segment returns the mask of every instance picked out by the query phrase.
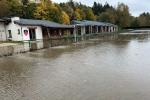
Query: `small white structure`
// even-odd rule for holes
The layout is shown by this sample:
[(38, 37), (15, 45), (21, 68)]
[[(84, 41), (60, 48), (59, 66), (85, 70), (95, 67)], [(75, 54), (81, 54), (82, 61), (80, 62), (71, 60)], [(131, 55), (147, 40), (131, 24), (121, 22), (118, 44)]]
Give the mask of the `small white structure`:
[[(25, 42), (27, 46), (25, 47), (30, 47), (30, 46), (29, 42), (33, 40), (39, 40), (37, 39), (41, 40), (43, 39), (42, 34), (42, 30), (41, 26), (32, 26), (28, 25), (30, 26), (21, 25), (17, 24), (16, 21), (20, 21), (20, 18), (18, 17), (14, 17), (12, 18), (4, 20), (7, 21), (7, 25), (6, 22), (1, 22), (0, 27), (1, 32), (0, 33), (0, 40), (5, 41), (23, 41)], [(42, 41), (38, 43), (37, 44), (37, 49), (43, 48), (43, 46)]]
[(20, 21), (20, 18), (18, 17), (13, 17), (12, 19), (11, 17), (11, 22), (7, 25), (6, 26), (6, 32), (7, 38), (8, 40), (17, 41), (26, 41), (33, 40), (42, 39), (42, 30), (41, 26), (32, 26), (28, 25), (30, 26), (20, 25), (14, 22), (16, 21)]

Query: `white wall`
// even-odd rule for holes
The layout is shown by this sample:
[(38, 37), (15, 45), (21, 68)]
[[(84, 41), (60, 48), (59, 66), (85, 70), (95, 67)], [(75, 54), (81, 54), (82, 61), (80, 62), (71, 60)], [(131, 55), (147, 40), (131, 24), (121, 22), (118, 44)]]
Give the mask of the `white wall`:
[[(22, 26), (22, 27), (23, 40), (30, 40), (30, 36), (29, 29), (30, 28), (35, 28), (36, 38), (38, 40), (44, 39), (43, 38), (42, 30), (41, 26)], [(28, 30), (28, 32), (29, 34), (27, 35), (24, 34), (24, 30)]]
[(3, 22), (0, 22), (0, 41), (5, 41), (6, 39), (5, 27)]
[[(22, 31), (23, 41), (24, 41), (28, 42), (30, 39), (29, 27), (30, 28), (35, 28), (36, 38), (36, 42), (38, 50), (39, 49), (43, 48), (43, 42), (42, 38), (43, 40), (42, 28), (39, 26), (20, 26), (22, 27)], [(28, 35), (26, 35), (24, 34), (24, 30), (27, 30), (28, 31)]]
[[(30, 27), (34, 27), (35, 29), (36, 35), (36, 39), (43, 39), (42, 32), (42, 28), (39, 26), (22, 26), (14, 23), (15, 20), (19, 20), (19, 18), (17, 17), (13, 17), (12, 20), (13, 21), (6, 26), (6, 30), (7, 38), (10, 38), (8, 37), (9, 35), (8, 30), (11, 30), (12, 35), (12, 39), (10, 40), (15, 41), (19, 41), (30, 40), (29, 29)], [(27, 30), (28, 32), (28, 34), (26, 35), (24, 34), (24, 30)], [(19, 33), (18, 30), (20, 30), (20, 34), (17, 33)]]
[[(16, 24), (14, 24), (15, 19), (16, 20), (20, 20), (19, 19), (18, 17), (13, 17), (11, 22), (7, 25), (6, 24), (6, 29), (7, 39), (9, 39), (15, 41), (22, 41), (21, 27), (22, 26), (20, 26)], [(9, 34), (8, 30), (11, 30), (12, 36), (12, 38), (9, 38)], [(17, 33), (19, 33), (18, 30), (20, 30), (20, 34)]]
[(37, 26), (36, 31), (36, 39), (43, 39), (42, 30), (43, 29), (39, 26)]

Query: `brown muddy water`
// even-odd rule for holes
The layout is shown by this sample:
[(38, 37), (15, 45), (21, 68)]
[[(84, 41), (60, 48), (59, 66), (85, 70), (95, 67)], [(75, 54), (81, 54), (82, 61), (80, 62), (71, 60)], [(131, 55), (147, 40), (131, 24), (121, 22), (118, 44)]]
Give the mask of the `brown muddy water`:
[(95, 40), (94, 39), (76, 44), (68, 46), (63, 46), (41, 50), (24, 54), (15, 55), (10, 57), (0, 58), (0, 100), (149, 100), (150, 98), (150, 41), (148, 37), (141, 38), (133, 37), (132, 38), (128, 37), (124, 38), (122, 37), (121, 39), (109, 40), (105, 41)]

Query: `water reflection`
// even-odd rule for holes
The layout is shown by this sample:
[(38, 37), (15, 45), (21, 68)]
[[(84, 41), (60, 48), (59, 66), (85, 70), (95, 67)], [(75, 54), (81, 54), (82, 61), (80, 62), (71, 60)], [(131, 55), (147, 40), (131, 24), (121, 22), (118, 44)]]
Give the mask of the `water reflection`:
[(136, 36), (132, 36), (132, 38), (123, 36), (124, 37), (114, 38), (116, 39), (108, 38), (107, 41), (100, 38), (96, 39), (92, 39), (88, 41), (85, 41), (67, 46), (46, 49), (13, 56), (4, 58), (0, 58), (0, 99), (3, 100), (148, 100), (150, 97), (150, 85), (150, 72), (149, 74), (150, 66), (150, 61), (149, 63), (150, 55), (149, 51), (150, 49), (150, 44), (149, 37), (147, 36), (143, 38), (137, 38)]

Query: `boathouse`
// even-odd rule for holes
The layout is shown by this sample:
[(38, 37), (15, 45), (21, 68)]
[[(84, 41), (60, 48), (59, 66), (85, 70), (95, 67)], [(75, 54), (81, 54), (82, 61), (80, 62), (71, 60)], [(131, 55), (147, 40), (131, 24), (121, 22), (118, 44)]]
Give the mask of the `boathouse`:
[(50, 39), (55, 38), (59, 38), (64, 36), (73, 35), (74, 29), (75, 28), (71, 25), (64, 25), (57, 23), (45, 20), (41, 20), (27, 19), (22, 19), (18, 17), (14, 17), (12, 18), (5, 18), (0, 20), (0, 39), (4, 41), (23, 41), (25, 43), (29, 43), (29, 48), (30, 50), (39, 49), (46, 47), (52, 46), (51, 45), (51, 43), (48, 43), (44, 41)]
[(105, 33), (115, 32), (119, 29), (118, 28), (116, 25), (109, 23), (94, 21), (84, 20), (80, 21), (74, 20), (73, 19), (72, 24), (75, 25), (75, 28), (77, 35), (94, 34)]
[[(68, 36), (73, 35), (74, 29), (75, 28), (71, 25), (65, 25), (49, 21), (45, 20), (39, 20), (25, 19), (22, 19), (15, 21), (15, 23), (21, 26), (23, 26), (27, 27), (29, 32), (29, 36), (28, 36), (30, 40), (35, 42), (35, 40), (37, 44), (39, 43), (43, 43), (43, 47), (45, 48), (48, 47), (53, 46), (54, 42), (52, 41), (57, 40), (63, 38), (64, 36)], [(59, 45), (60, 43), (62, 41), (58, 41), (60, 42), (54, 45)]]
[[(0, 41), (20, 41), (24, 43), (27, 50), (34, 50), (38, 49), (45, 48), (53, 46), (62, 45), (66, 43), (75, 42), (76, 42), (78, 38), (82, 39), (85, 37), (81, 37), (85, 35), (90, 36), (93, 34), (108, 33), (115, 32), (119, 29), (118, 28), (116, 25), (109, 23), (93, 21), (84, 20), (82, 21), (73, 20), (72, 23), (72, 25), (65, 25), (54, 22), (49, 21), (45, 20), (24, 19), (23, 19), (18, 17), (14, 17), (10, 18), (6, 18), (0, 19)], [(69, 40), (68, 38), (69, 36)], [(70, 38), (71, 36), (71, 40)]]

